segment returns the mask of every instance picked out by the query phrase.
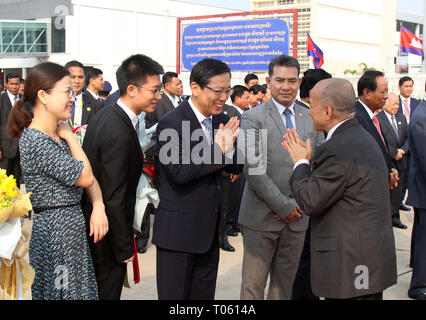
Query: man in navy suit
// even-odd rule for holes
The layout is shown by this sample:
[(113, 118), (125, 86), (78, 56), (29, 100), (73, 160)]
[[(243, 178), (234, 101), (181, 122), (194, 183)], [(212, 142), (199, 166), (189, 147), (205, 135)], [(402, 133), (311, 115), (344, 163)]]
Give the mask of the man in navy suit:
[(409, 126), (409, 141), (411, 156), (411, 166), (408, 184), (409, 191), (406, 203), (414, 207), (414, 221), (412, 233), (411, 254), (410, 265), (413, 269), (412, 277), (408, 293), (409, 297), (419, 300), (426, 300), (426, 206), (426, 147), (426, 102), (422, 101), (417, 107), (411, 118)]
[[(399, 107), (398, 114), (405, 116), (407, 124), (409, 124), (412, 114), (420, 102), (421, 101), (411, 97), (413, 90), (414, 83), (413, 79), (407, 76), (403, 76), (405, 77), (400, 78), (398, 88), (400, 92), (399, 99)], [(402, 191), (401, 192), (401, 199), (399, 208), (405, 211), (409, 211), (410, 209), (402, 203), (406, 195), (407, 185), (409, 175), (410, 163), (410, 152), (407, 152), (405, 156), (407, 165), (404, 171), (403, 178), (400, 182)]]
[(236, 175), (242, 171), (242, 165), (236, 165), (236, 151), (234, 144), (239, 131), (239, 120), (235, 117), (230, 119), (222, 113), (222, 108), (232, 91), (230, 85), (231, 70), (225, 63), (214, 59), (205, 59), (195, 64), (190, 76), (191, 98), (172, 110), (160, 120), (156, 131), (159, 160), (159, 186), (160, 204), (155, 216), (152, 242), (157, 248), (157, 287), (159, 299), (178, 300), (196, 299), (201, 300), (214, 299), (219, 258), (218, 224), (222, 198), (222, 170), (226, 170)]

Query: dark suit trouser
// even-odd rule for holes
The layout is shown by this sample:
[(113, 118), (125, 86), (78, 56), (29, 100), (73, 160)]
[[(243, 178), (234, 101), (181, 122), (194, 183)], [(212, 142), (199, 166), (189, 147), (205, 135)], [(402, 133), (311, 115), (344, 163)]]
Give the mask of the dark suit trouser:
[[(398, 186), (390, 191), (391, 204), (392, 210), (392, 223), (396, 223), (400, 222), (400, 215), (399, 208), (401, 201), (401, 196), (402, 188), (403, 188), (402, 184), (398, 184)], [(402, 179), (404, 179), (404, 174), (402, 174)]]
[(195, 254), (166, 250), (157, 246), (157, 288), (159, 300), (214, 300), (216, 284), (219, 260), (219, 249), (217, 233), (216, 232), (210, 248), (206, 253), (200, 254)]
[(244, 188), (245, 182), (245, 177), (241, 174), (239, 178), (233, 183), (230, 183), (229, 199), (228, 212), (226, 219), (226, 231), (236, 230), (238, 227), (238, 220), (241, 200)]
[(20, 187), (21, 173), (20, 159), (19, 150), (14, 158), (2, 158), (0, 161), (0, 167), (1, 169), (5, 169), (7, 173), (7, 175), (13, 175), (16, 181), (18, 189)]
[(401, 187), (401, 192), (400, 199), (402, 203), (404, 199), (405, 198), (408, 184), (408, 181), (410, 169), (410, 152), (409, 152), (404, 156), (406, 159), (406, 168), (403, 173), (402, 181), (400, 181)]
[(148, 203), (141, 225), (141, 231), (134, 230), (136, 245), (138, 250), (143, 248), (147, 246), (149, 240), (150, 222), (150, 215), (152, 211), (152, 205)]
[(222, 194), (223, 200), (223, 205), (221, 208), (220, 213), (218, 230), (219, 240), (219, 246), (221, 247), (227, 243), (228, 243), (228, 240), (226, 224), (229, 212), (229, 208), (230, 202), (229, 204), (230, 196), (230, 185), (231, 185), (229, 176), (227, 177), (223, 176), (223, 184), (222, 188), (223, 190)]
[(305, 240), (303, 249), (301, 257), (293, 286), (292, 300), (319, 300), (319, 297), (313, 294), (311, 284), (311, 256), (310, 236), (311, 222), (309, 222), (309, 226), (306, 232)]
[(413, 271), (409, 291), (410, 294), (415, 294), (422, 293), (426, 292), (426, 209), (422, 209), (414, 208), (414, 222), (412, 231), (411, 248), (410, 265), (413, 269)]
[(94, 264), (95, 272), (97, 280), (99, 296), (99, 300), (120, 300), (122, 290), (127, 269), (127, 263), (117, 263), (112, 255), (107, 255), (95, 254), (92, 255)]

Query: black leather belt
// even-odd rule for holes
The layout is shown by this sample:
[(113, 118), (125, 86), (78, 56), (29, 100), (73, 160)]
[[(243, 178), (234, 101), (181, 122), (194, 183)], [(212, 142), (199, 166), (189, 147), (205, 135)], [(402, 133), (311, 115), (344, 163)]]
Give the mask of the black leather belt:
[(44, 211), (57, 209), (71, 207), (75, 206), (79, 206), (81, 204), (79, 203), (75, 203), (77, 204), (73, 204), (61, 205), (57, 206), (45, 207), (33, 208), (34, 213), (37, 214)]

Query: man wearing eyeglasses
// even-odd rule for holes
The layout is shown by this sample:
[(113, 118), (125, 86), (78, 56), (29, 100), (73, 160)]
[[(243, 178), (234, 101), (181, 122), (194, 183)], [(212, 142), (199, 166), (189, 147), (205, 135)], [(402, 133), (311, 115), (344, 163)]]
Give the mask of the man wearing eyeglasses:
[[(269, 65), (269, 76), (265, 79), (273, 97), (265, 103), (244, 113), (241, 125), (248, 138), (253, 131), (259, 138), (253, 142), (248, 139), (244, 173), (246, 181), (240, 207), (239, 217), (243, 238), (244, 250), (241, 299), (248, 300), (263, 300), (265, 295), (265, 287), (269, 275), (270, 281), (267, 298), (273, 300), (291, 299), (293, 284), (304, 244), (305, 235), (310, 219), (303, 213), (292, 194), (289, 179), (293, 170), (293, 165), (289, 155), (279, 147), (287, 128), (295, 128), (305, 142), (309, 137), (315, 147), (324, 141), (324, 134), (315, 130), (307, 108), (296, 103), (296, 97), (301, 83), (299, 62), (293, 57), (284, 55), (273, 58)], [(255, 168), (264, 168), (262, 172)]]
[(163, 75), (162, 82), (164, 90), (161, 100), (157, 104), (156, 109), (151, 113), (147, 113), (145, 120), (147, 128), (149, 128), (156, 124), (164, 115), (175, 108), (179, 105), (179, 98), (177, 95), (180, 81), (177, 73), (173, 72), (167, 72)]
[(205, 59), (195, 64), (190, 76), (191, 98), (182, 102), (178, 107), (171, 111), (160, 120), (156, 131), (159, 160), (159, 187), (160, 203), (155, 216), (152, 242), (157, 248), (157, 287), (159, 299), (182, 300), (209, 300), (214, 299), (219, 258), (219, 243), (218, 236), (219, 218), (222, 201), (222, 169), (238, 175), (243, 167), (236, 164), (236, 152), (234, 144), (239, 131), (239, 120), (235, 117), (230, 119), (222, 113), (223, 106), (232, 92), (230, 85), (231, 70), (223, 61), (212, 59)]
[(10, 112), (15, 104), (21, 97), (19, 94), (20, 82), (20, 75), (16, 73), (8, 73), (6, 76), (6, 91), (0, 95), (0, 168), (5, 169), (8, 174), (13, 174), (19, 187), (21, 172), (19, 160), (18, 144), (16, 139), (9, 137), (6, 132), (7, 125)]
[[(92, 248), (92, 254), (99, 291), (99, 298), (103, 300), (119, 300), (121, 294), (128, 263), (137, 258), (134, 247), (133, 224), (136, 200), (136, 192), (143, 165), (143, 155), (138, 138), (139, 126), (139, 115), (143, 112), (152, 112), (160, 98), (160, 76), (163, 72), (163, 68), (155, 61), (145, 55), (134, 55), (123, 61), (116, 74), (118, 86), (120, 90), (120, 97), (115, 105), (103, 109), (92, 118), (87, 129), (83, 147), (91, 164), (94, 174), (102, 190), (104, 204), (109, 223), (109, 231), (106, 237)], [(84, 197), (83, 206), (86, 217), (91, 211), (89, 202)]]

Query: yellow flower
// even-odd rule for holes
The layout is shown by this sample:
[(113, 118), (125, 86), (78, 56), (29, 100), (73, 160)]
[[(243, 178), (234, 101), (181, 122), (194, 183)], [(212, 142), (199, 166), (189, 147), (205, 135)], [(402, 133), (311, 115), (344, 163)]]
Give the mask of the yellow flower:
[[(16, 182), (13, 175), (11, 175), (7, 177), (0, 182), (0, 193), (6, 198), (12, 199), (13, 198), (17, 196), (16, 186)], [(0, 175), (1, 177), (1, 173), (0, 171)]]

